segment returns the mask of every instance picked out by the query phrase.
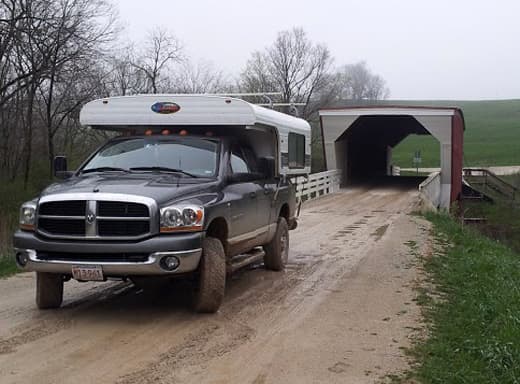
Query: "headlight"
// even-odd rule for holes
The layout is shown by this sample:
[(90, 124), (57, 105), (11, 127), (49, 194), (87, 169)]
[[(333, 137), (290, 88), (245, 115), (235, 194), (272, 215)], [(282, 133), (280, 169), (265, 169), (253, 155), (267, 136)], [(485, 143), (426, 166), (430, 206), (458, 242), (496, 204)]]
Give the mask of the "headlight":
[(21, 206), (20, 213), (20, 221), (19, 219), (20, 228), (26, 230), (34, 230), (35, 226), (36, 218), (36, 203), (32, 202), (26, 202)]
[(166, 233), (180, 231), (202, 231), (204, 220), (204, 208), (201, 206), (193, 204), (180, 204), (162, 208), (160, 211), (160, 232)]

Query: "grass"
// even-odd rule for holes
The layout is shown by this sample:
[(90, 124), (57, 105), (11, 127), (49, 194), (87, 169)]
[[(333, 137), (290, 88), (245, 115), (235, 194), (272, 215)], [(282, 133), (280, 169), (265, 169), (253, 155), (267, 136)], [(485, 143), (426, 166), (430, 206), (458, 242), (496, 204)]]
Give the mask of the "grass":
[[(491, 101), (388, 101), (387, 104), (400, 104), (434, 106), (458, 106), (462, 108), (465, 117), (466, 129), (464, 136), (464, 166), (520, 165), (520, 157), (520, 100), (495, 100)], [(423, 136), (411, 135), (404, 140), (394, 149), (393, 156), (394, 163), (405, 168), (410, 168), (414, 166), (412, 159), (415, 151), (420, 149), (422, 157), (421, 167), (436, 167), (440, 165), (439, 155), (440, 149), (438, 141), (431, 136)]]
[[(517, 174), (502, 176), (500, 177), (502, 178), (507, 182), (515, 186), (520, 189), (520, 173), (517, 173)], [(519, 198), (520, 200), (520, 195)]]
[(448, 216), (431, 214), (426, 217), (432, 222), (439, 242), (445, 245), (436, 251), (434, 256), (423, 260), (425, 269), (434, 283), (434, 293), (424, 289), (419, 297), (429, 326), (429, 337), (415, 346), (411, 352), (418, 361), (410, 376), (414, 379), (424, 383), (520, 383), (520, 256), (509, 248), (467, 227), (462, 227)]
[(520, 254), (520, 206), (498, 200), (494, 203), (484, 202), (464, 202), (465, 217), (481, 217), (486, 219), (484, 223), (474, 224), (475, 228), (480, 232), (510, 247)]
[[(487, 188), (486, 193), (494, 199), (494, 202), (467, 201), (463, 201), (462, 209), (465, 217), (472, 217), (485, 218), (484, 222), (473, 224), (480, 232), (510, 247), (520, 254), (520, 190), (515, 198), (516, 202), (506, 199), (501, 195)], [(520, 174), (499, 177), (517, 187), (520, 188)]]
[(9, 256), (3, 255), (1, 256), (0, 257), (0, 278), (4, 278), (14, 274), (18, 272), (19, 271), (14, 260), (14, 257), (10, 255)]

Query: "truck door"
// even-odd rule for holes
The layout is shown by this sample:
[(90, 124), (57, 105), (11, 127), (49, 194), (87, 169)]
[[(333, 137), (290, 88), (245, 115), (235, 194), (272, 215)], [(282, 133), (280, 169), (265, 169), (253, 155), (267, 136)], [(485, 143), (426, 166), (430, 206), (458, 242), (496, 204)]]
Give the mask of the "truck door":
[(259, 190), (257, 198), (257, 212), (259, 224), (264, 227), (268, 225), (273, 219), (273, 199), (276, 188), (276, 181), (273, 179), (269, 180), (264, 174), (260, 172), (258, 161), (258, 159), (252, 149), (245, 146), (243, 149), (249, 169), (255, 174), (258, 175), (254, 182), (257, 186)]
[[(226, 187), (226, 193), (230, 199), (230, 242), (246, 242), (251, 240), (258, 236), (259, 232), (263, 226), (258, 216), (258, 197), (261, 196), (262, 190), (261, 186), (256, 182), (252, 180), (233, 182)], [(241, 146), (234, 144), (231, 148), (228, 173), (232, 174), (252, 174), (252, 170), (248, 162)]]

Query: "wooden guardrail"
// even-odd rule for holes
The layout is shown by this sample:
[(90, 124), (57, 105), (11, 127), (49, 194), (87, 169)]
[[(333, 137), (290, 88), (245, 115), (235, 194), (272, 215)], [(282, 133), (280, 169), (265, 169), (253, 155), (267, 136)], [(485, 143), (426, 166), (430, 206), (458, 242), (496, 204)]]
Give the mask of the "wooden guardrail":
[(482, 186), (482, 188), (496, 192), (513, 202), (520, 202), (520, 189), (502, 179), (488, 169), (484, 168), (465, 168), (463, 171), (464, 177), (470, 179), (470, 184), (477, 186)]
[(311, 174), (307, 177), (301, 176), (296, 179), (296, 196), (298, 200), (305, 201), (338, 191), (340, 189), (341, 177), (341, 170), (332, 170), (313, 174)]

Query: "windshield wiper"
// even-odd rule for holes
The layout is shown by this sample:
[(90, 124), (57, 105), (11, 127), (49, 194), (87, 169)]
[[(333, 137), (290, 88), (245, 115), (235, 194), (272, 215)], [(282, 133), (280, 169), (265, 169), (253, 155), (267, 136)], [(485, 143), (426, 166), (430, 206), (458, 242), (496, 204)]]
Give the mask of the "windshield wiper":
[(80, 173), (81, 174), (96, 172), (115, 171), (123, 172), (127, 173), (130, 171), (127, 169), (115, 167), (103, 166), (105, 167), (100, 167), (92, 168), (84, 170), (81, 170)]
[(134, 167), (130, 168), (130, 171), (156, 171), (161, 172), (178, 173), (194, 178), (198, 177), (195, 175), (180, 169), (158, 166), (144, 166), (142, 167)]

